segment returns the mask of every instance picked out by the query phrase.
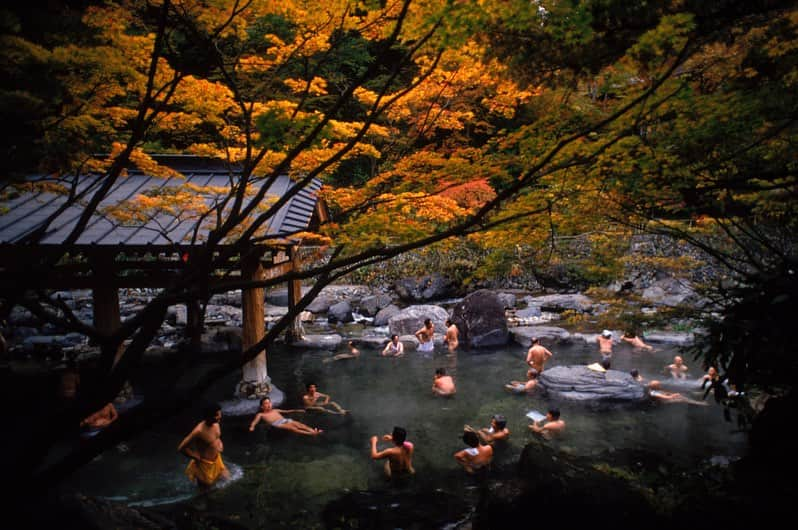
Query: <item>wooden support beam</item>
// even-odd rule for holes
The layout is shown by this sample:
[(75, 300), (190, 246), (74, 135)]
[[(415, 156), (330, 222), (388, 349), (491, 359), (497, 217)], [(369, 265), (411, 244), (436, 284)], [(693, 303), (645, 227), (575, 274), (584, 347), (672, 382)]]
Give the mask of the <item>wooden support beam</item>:
[[(35, 286), (35, 288), (54, 289), (91, 289), (98, 285), (120, 288), (163, 288), (173, 284), (179, 279), (183, 263), (178, 265), (171, 261), (163, 263), (156, 262), (138, 263), (130, 267), (113, 262), (113, 258), (105, 258), (101, 255), (95, 259), (106, 263), (106, 267), (102, 272), (102, 276), (97, 276), (91, 263), (60, 265), (54, 268), (44, 277), (30, 275), (28, 271), (8, 271), (0, 268), (0, 289), (16, 289), (20, 285)], [(264, 279), (273, 279), (290, 272), (293, 266), (290, 260), (264, 268)], [(216, 281), (224, 281), (237, 276), (240, 263), (235, 263), (236, 270), (231, 269), (235, 265), (231, 262), (227, 273), (224, 268), (217, 268), (215, 273), (209, 278), (211, 285)]]
[[(250, 289), (242, 289), (242, 347), (245, 351), (262, 339), (265, 335), (265, 325), (264, 288), (252, 288)], [(269, 389), (269, 381), (266, 363), (266, 353), (264, 349), (243, 366), (242, 380), (237, 392), (244, 397), (251, 397), (267, 393)], [(241, 257), (241, 271), (242, 279), (256, 281), (264, 280), (264, 269), (260, 259), (263, 251), (253, 250)]]
[[(113, 257), (106, 255), (92, 256), (91, 265), (95, 279), (95, 283), (92, 287), (93, 307), (93, 320), (95, 327), (104, 334), (110, 335), (121, 326), (118, 288), (114, 285), (112, 267)], [(119, 361), (124, 351), (124, 346), (120, 345), (115, 354), (113, 366)]]
[(203, 329), (202, 322), (202, 309), (198, 299), (192, 299), (186, 302), (187, 316), (187, 322), (185, 330), (185, 334), (189, 339), (192, 351), (197, 352), (201, 349), (201, 338)]
[[(301, 289), (301, 280), (290, 280), (288, 283), (288, 301), (289, 311), (295, 308), (302, 296)], [(297, 314), (290, 326), (286, 331), (286, 338), (288, 343), (301, 340), (303, 333), (300, 316)], [(292, 270), (299, 270), (301, 265), (298, 247), (292, 246), (289, 250), (289, 261)]]
[(108, 334), (112, 333), (118, 329), (121, 324), (118, 289), (112, 286), (95, 286), (92, 291), (93, 301), (93, 313), (94, 325), (100, 330)]

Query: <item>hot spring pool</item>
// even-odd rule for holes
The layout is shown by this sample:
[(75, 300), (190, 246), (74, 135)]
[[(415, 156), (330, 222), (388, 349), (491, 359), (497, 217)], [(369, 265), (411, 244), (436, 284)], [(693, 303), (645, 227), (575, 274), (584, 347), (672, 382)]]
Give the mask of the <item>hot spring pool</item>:
[[(207, 498), (215, 511), (227, 514), (239, 524), (250, 527), (322, 527), (321, 512), (327, 503), (353, 491), (379, 492), (398, 487), (410, 492), (435, 491), (449, 493), (468, 502), (476, 498), (473, 484), (451, 456), (464, 447), (461, 437), (464, 424), (488, 427), (492, 414), (505, 414), (511, 434), (509, 443), (497, 448), (492, 474), (497, 480), (511, 475), (523, 447), (534, 436), (527, 428), (526, 412), (533, 409), (545, 412), (550, 404), (557, 404), (568, 427), (563, 437), (550, 443), (572, 455), (589, 456), (619, 449), (639, 449), (652, 452), (677, 465), (690, 466), (715, 456), (736, 457), (744, 453), (746, 438), (723, 419), (721, 407), (710, 398), (708, 407), (682, 404), (611, 405), (559, 402), (553, 403), (540, 395), (518, 396), (504, 390), (505, 382), (525, 379), (524, 348), (512, 346), (491, 351), (423, 354), (409, 351), (403, 358), (381, 358), (376, 350), (362, 349), (361, 358), (324, 363), (329, 353), (316, 351), (303, 353), (274, 349), (269, 356), (269, 375), (287, 397), (281, 408), (298, 408), (306, 382), (315, 382), (320, 390), (351, 411), (349, 417), (313, 413), (292, 415), (303, 422), (326, 430), (319, 438), (270, 432), (261, 424), (254, 434), (247, 431), (251, 417), (222, 417), (224, 459), (234, 478)], [(188, 460), (175, 451), (178, 444), (200, 418), (196, 409), (177, 417), (99, 456), (64, 483), (65, 489), (136, 505), (195, 502), (195, 490), (183, 473)], [(415, 447), (415, 476), (398, 486), (385, 482), (381, 463), (369, 459), (369, 437), (391, 432), (394, 425), (405, 427)], [(624, 344), (615, 346), (612, 369), (627, 371), (637, 367), (645, 378), (667, 380), (663, 370), (677, 352), (673, 347), (659, 347), (654, 352), (636, 351)], [(594, 363), (598, 357), (595, 344), (547, 345), (555, 353), (547, 366)], [(458, 394), (452, 398), (434, 397), (430, 390), (433, 372), (443, 366), (455, 379)], [(240, 375), (235, 373), (217, 383), (207, 397), (211, 401), (227, 401)], [(692, 379), (678, 386), (679, 391), (700, 399), (701, 393), (695, 380), (703, 374), (697, 362), (686, 358)], [(132, 383), (144, 395), (158, 377)]]

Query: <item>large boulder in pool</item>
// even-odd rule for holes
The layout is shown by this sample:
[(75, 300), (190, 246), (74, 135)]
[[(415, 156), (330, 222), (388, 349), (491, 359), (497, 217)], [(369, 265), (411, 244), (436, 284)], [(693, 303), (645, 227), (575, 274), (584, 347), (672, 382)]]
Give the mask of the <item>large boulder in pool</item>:
[(551, 397), (575, 401), (611, 401), (638, 402), (646, 400), (646, 395), (644, 387), (635, 381), (629, 373), (613, 370), (602, 372), (593, 371), (586, 366), (559, 366), (546, 369), (539, 377), (539, 383)]
[(467, 295), (464, 299), (454, 306), (451, 319), (457, 326), (460, 332), (460, 341), (471, 348), (482, 348), (506, 345), (509, 341), (509, 334), (506, 321), (504, 303), (497, 293), (489, 290), (479, 290)]
[(540, 325), (536, 326), (521, 326), (513, 328), (510, 333), (514, 341), (524, 347), (530, 347), (533, 338), (537, 338), (542, 340), (544, 345), (566, 343), (571, 342), (572, 338), (572, 334), (563, 328), (551, 326), (545, 326)]
[(445, 333), (446, 328), (444, 323), (449, 316), (447, 311), (442, 307), (434, 305), (413, 305), (402, 310), (390, 318), (388, 321), (389, 330), (390, 334), (405, 335), (412, 335), (422, 327), (423, 327), (425, 319), (430, 318), (435, 327), (435, 334), (438, 335)]
[(388, 325), (390, 318), (398, 314), (401, 310), (399, 307), (393, 304), (389, 304), (389, 305), (379, 310), (374, 317), (373, 324), (375, 327), (379, 326), (379, 327)]
[(415, 278), (404, 278), (395, 282), (394, 289), (398, 296), (403, 300), (407, 302), (425, 302), (433, 300), (439, 300), (450, 296), (451, 292), (451, 281), (437, 273)]

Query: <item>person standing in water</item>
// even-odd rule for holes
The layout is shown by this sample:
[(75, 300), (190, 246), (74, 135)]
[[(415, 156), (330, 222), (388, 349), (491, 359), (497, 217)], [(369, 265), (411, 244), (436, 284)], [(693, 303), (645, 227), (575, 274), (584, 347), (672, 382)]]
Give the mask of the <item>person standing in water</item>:
[(397, 334), (393, 334), (390, 341), (386, 345), (381, 354), (383, 356), (392, 356), (396, 357), (404, 355), (404, 347)]
[(207, 491), (220, 478), (229, 479), (230, 475), (222, 460), (223, 444), (221, 438), (220, 422), (222, 415), (220, 406), (212, 403), (205, 408), (203, 421), (197, 424), (178, 446), (177, 450), (191, 459), (185, 471), (186, 475), (203, 491)]
[(559, 409), (553, 408), (548, 411), (545, 420), (536, 421), (527, 427), (535, 433), (539, 434), (548, 440), (549, 439), (556, 435), (560, 435), (565, 429), (565, 422), (560, 417), (560, 413)]
[(683, 362), (683, 358), (678, 355), (674, 357), (673, 363), (667, 366), (666, 369), (674, 379), (686, 379), (687, 377), (688, 368)]
[(415, 471), (412, 465), (412, 460), (414, 451), (414, 447), (412, 443), (406, 440), (406, 429), (399, 427), (394, 427), (392, 434), (385, 434), (381, 439), (392, 442), (394, 446), (378, 452), (377, 448), (378, 437), (373, 435), (370, 439), (371, 448), (370, 457), (374, 460), (385, 459), (384, 472), (387, 478), (391, 478), (403, 474), (414, 474)]
[(451, 376), (447, 375), (445, 368), (438, 368), (435, 372), (432, 388), (433, 393), (440, 396), (451, 396), (455, 394), (456, 390), (454, 382)]
[(504, 415), (496, 414), (491, 418), (491, 424), (489, 428), (484, 427), (477, 430), (469, 425), (464, 426), (464, 431), (472, 431), (476, 433), (483, 444), (492, 444), (496, 441), (501, 440), (505, 440), (509, 437), (510, 433), (509, 429), (506, 427), (507, 421)]
[(486, 469), (492, 461), (493, 457), (493, 448), (489, 445), (482, 445), (476, 432), (472, 430), (465, 430), (463, 434), (462, 439), (468, 447), (453, 454), (453, 458), (470, 474), (474, 474), (481, 470)]
[(604, 329), (600, 335), (596, 336), (596, 341), (599, 347), (599, 351), (602, 357), (602, 361), (609, 361), (612, 356), (613, 339), (611, 331)]
[(447, 319), (446, 324), (447, 328), (445, 337), (443, 342), (447, 345), (449, 352), (453, 352), (457, 348), (459, 344), (459, 329), (451, 320)]
[(434, 323), (432, 323), (431, 319), (427, 318), (424, 322), (424, 326), (414, 334), (419, 341), (418, 351), (423, 352), (432, 352), (434, 349)]
[(526, 362), (531, 368), (536, 370), (538, 374), (542, 372), (546, 362), (554, 355), (550, 351), (541, 345), (539, 338), (533, 337), (531, 340), (531, 346), (528, 351), (526, 357)]

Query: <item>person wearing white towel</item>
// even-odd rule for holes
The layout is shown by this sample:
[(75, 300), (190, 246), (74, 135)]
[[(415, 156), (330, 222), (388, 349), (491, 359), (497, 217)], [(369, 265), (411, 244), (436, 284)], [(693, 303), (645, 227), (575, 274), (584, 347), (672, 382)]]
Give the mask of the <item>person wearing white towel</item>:
[(493, 456), (493, 448), (489, 445), (481, 445), (477, 433), (473, 431), (465, 430), (461, 439), (469, 446), (462, 450), (457, 452), (453, 455), (456, 461), (470, 474), (474, 474), (481, 470), (486, 469), (491, 463)]
[(416, 338), (420, 341), (417, 350), (421, 352), (432, 352), (434, 349), (434, 323), (432, 323), (431, 319), (427, 318), (424, 322), (424, 326), (415, 333)]

